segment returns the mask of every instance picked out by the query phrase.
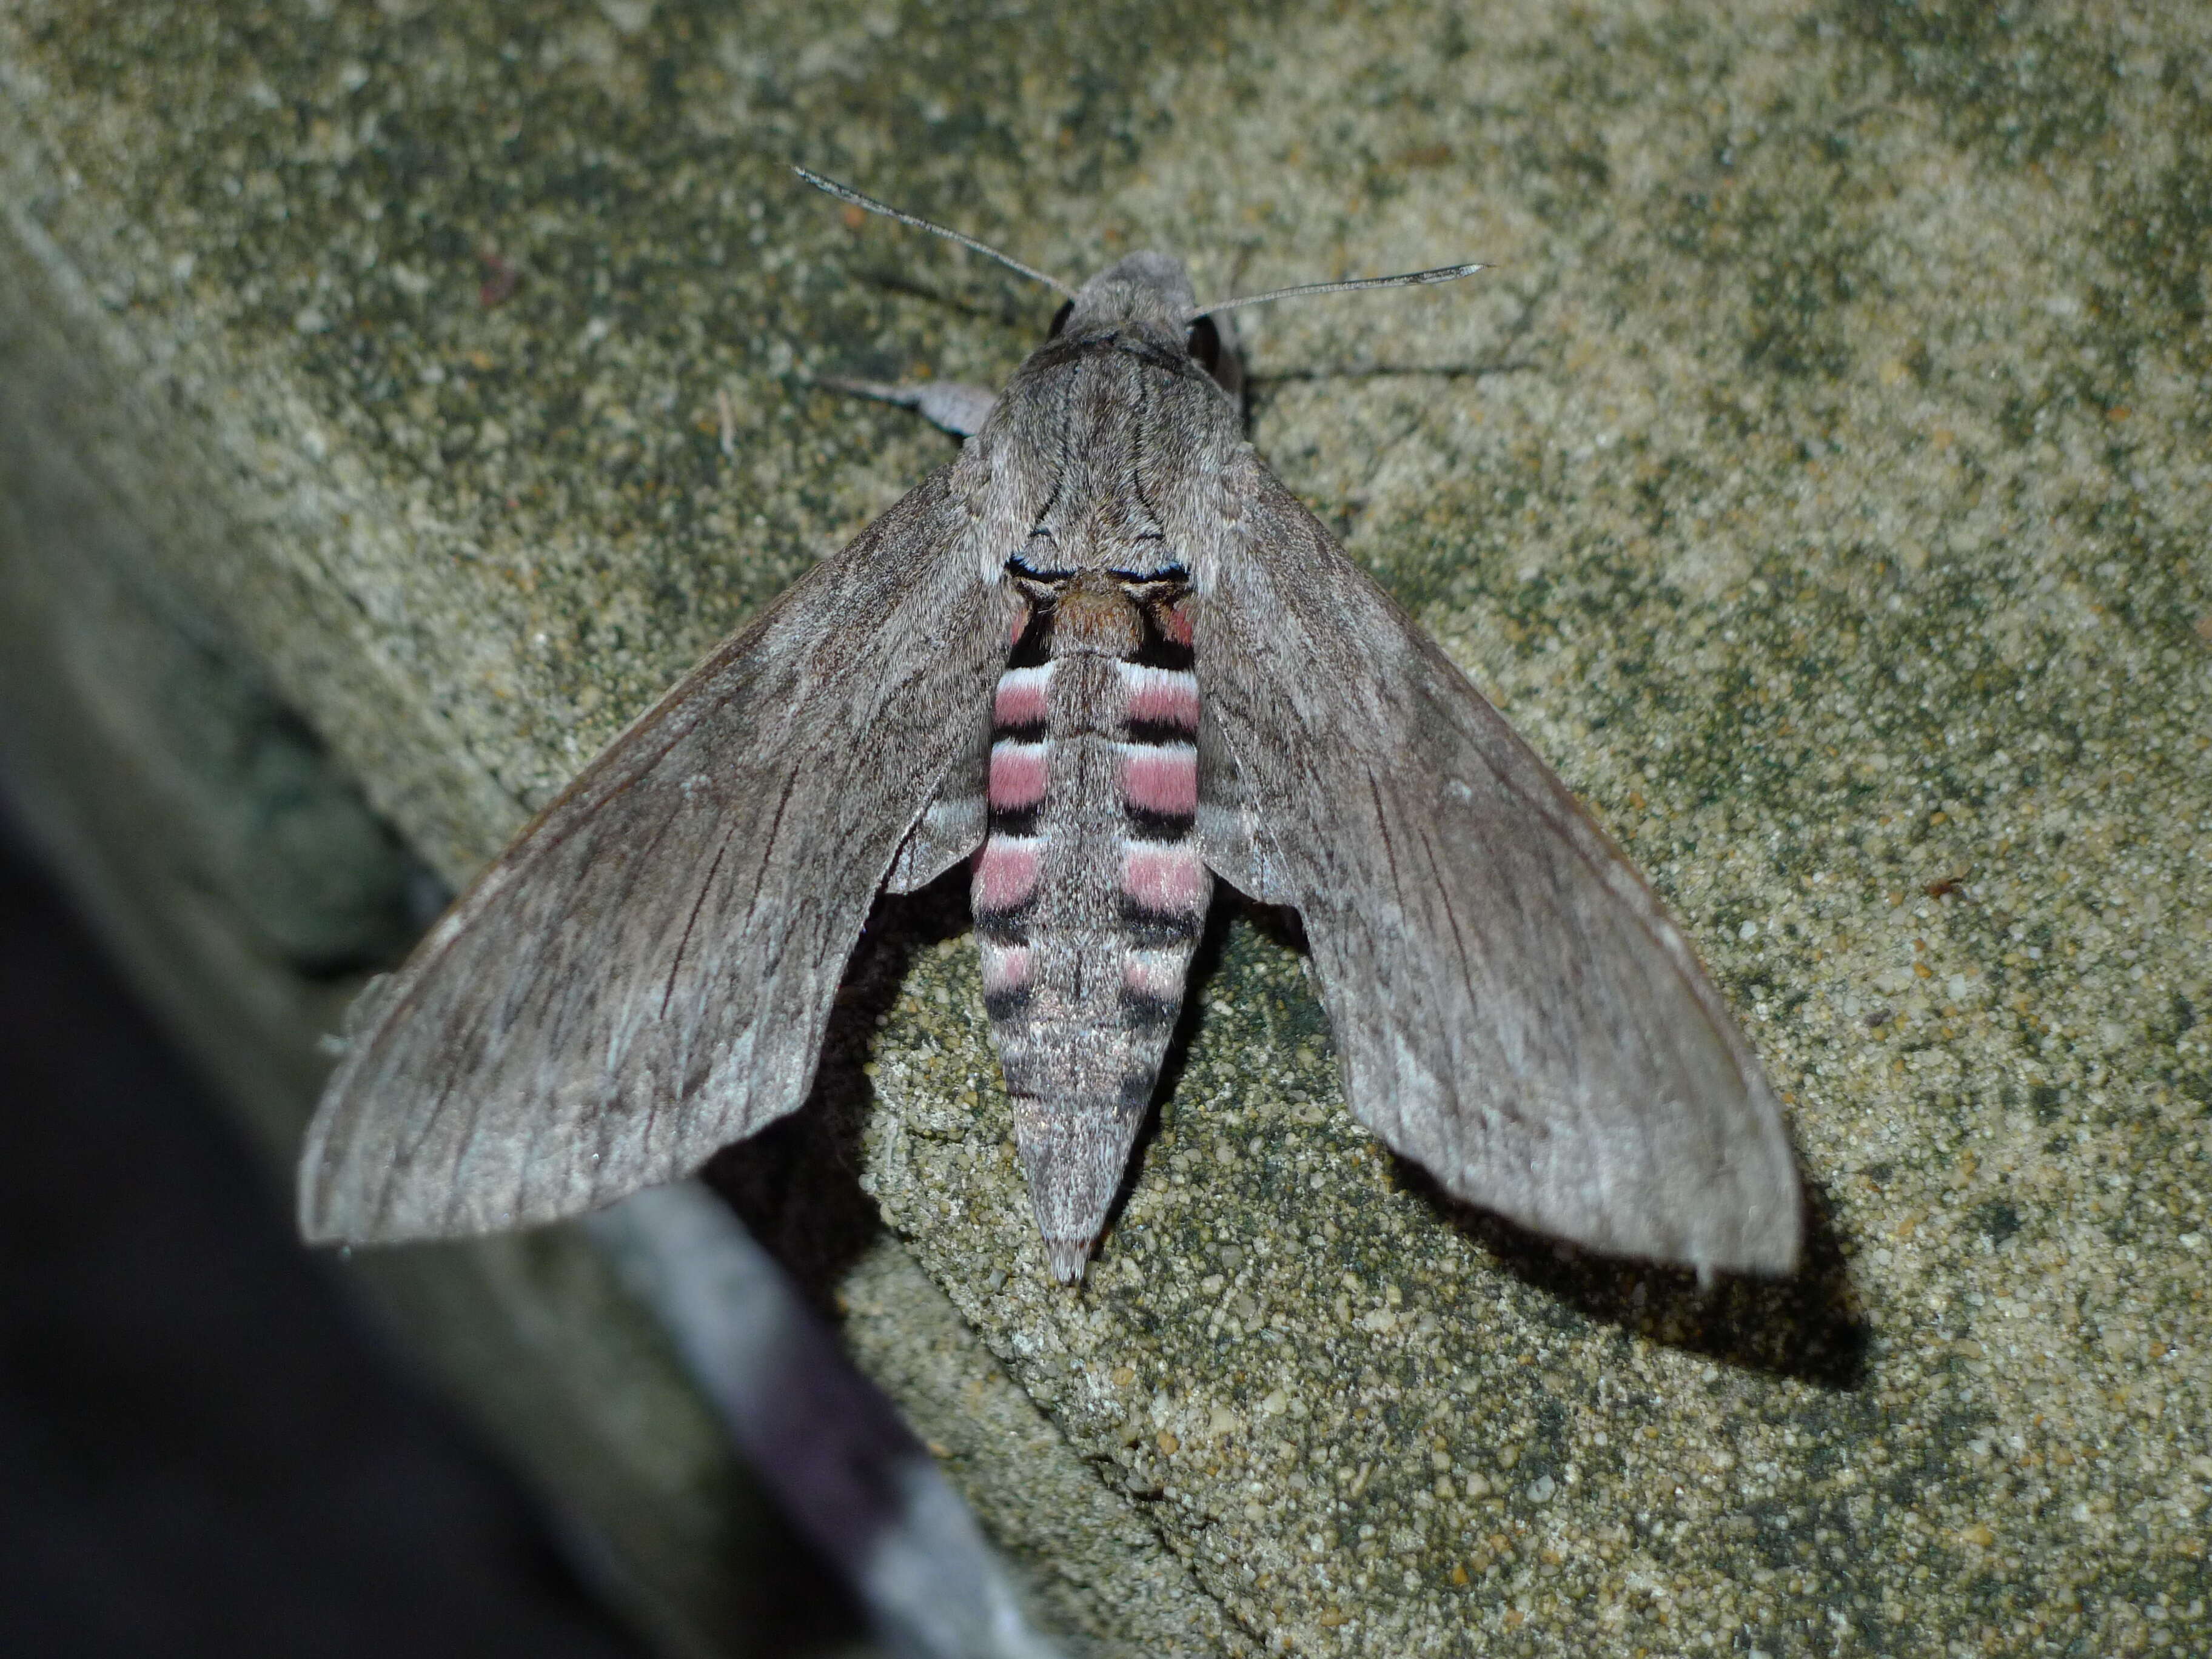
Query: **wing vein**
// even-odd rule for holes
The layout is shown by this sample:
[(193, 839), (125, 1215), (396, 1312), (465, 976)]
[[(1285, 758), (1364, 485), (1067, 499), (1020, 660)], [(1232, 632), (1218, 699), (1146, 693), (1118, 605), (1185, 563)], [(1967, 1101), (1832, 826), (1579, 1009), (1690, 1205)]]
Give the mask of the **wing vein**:
[(733, 830), (726, 831), (717, 847), (715, 854), (700, 883), (665, 980), (659, 1015), (665, 1019), (672, 1003), (677, 979), (680, 975), (691, 937), (729, 848)]
[(545, 1222), (693, 1169), (719, 1147), (801, 1103), (830, 999), (883, 869), (956, 756), (981, 748), (988, 734), (994, 588), (962, 533), (975, 495), (1003, 490), (998, 453), (971, 444), (848, 546), (818, 566), (626, 729), (524, 831), (404, 969), (319, 1107), (301, 1177), (301, 1221), (314, 1238), (376, 1243)]
[(1573, 796), (1433, 641), (1336, 547), (1325, 529), (1246, 452), (1228, 479), (1238, 511), (1206, 540), (1206, 635), (1199, 665), (1210, 749), (1226, 775), (1213, 793), (1245, 813), (1249, 846), (1225, 823), (1220, 857), (1268, 868), (1273, 892), (1303, 911), (1352, 1112), (1399, 1152), (1427, 1165), (1449, 1191), (1548, 1232), (1613, 1251), (1703, 1266), (1787, 1270), (1799, 1249), (1799, 1205), (1776, 1103), (1716, 993), (1656, 895)]

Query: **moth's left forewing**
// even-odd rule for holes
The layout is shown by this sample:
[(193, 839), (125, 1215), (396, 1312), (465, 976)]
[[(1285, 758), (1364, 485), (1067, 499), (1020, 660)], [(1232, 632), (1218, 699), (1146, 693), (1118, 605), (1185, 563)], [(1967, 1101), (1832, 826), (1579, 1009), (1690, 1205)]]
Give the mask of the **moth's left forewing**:
[[(970, 765), (988, 722), (990, 686), (1004, 659), (1009, 599), (984, 568), (963, 465), (956, 464), (919, 485), (843, 551), (823, 562), (608, 746), (438, 924), (369, 1011), (320, 1104), (302, 1157), (300, 1216), (309, 1238), (365, 1242), (448, 1236), (552, 1220), (684, 1174), (805, 1098), (835, 991), (872, 896), (932, 802)], [(957, 823), (908, 859), (909, 870), (957, 853)]]
[(1800, 1248), (1800, 1195), (1779, 1109), (1754, 1058), (1684, 939), (1643, 880), (1556, 778), (1437, 647), (1346, 557), (1312, 516), (1246, 451), (1224, 461), (1215, 500), (1177, 527), (1192, 542), (1201, 734), (1201, 841), (1210, 866), (1248, 893), (1301, 910), (1355, 1114), (1455, 1194), (1543, 1231), (1609, 1251), (1709, 1267), (1786, 1271)]

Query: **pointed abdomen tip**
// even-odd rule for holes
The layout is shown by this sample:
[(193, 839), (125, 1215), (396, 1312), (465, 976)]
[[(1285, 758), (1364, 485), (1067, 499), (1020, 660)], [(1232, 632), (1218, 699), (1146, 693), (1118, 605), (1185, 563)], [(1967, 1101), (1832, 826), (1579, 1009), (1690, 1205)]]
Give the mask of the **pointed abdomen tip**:
[(1091, 1241), (1084, 1240), (1047, 1238), (1046, 1243), (1049, 1265), (1054, 1278), (1061, 1284), (1071, 1286), (1079, 1284), (1084, 1275), (1091, 1248)]

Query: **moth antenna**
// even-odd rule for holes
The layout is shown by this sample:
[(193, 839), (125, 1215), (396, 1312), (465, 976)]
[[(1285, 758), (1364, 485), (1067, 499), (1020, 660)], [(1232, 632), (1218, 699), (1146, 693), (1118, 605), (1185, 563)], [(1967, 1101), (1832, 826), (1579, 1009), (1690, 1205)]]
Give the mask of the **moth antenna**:
[(1076, 290), (1059, 280), (1019, 261), (970, 236), (905, 212), (793, 163), (793, 171), (812, 185), (836, 198), (911, 227), (943, 237), (992, 259), (1020, 274), (1038, 282), (1072, 301)]
[(1187, 323), (1230, 310), (1289, 297), (1354, 290), (1431, 285), (1455, 280), (1493, 266), (1491, 262), (1475, 262), (1386, 276), (1336, 281), (1298, 285), (1195, 307), (1182, 319)]

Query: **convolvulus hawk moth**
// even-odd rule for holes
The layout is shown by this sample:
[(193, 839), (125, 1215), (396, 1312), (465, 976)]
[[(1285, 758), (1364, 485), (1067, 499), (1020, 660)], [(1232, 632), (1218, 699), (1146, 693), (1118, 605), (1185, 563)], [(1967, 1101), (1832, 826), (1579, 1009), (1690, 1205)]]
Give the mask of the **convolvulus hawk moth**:
[[(805, 1097), (836, 986), (876, 893), (915, 890), (963, 859), (1016, 1138), (1054, 1273), (1079, 1279), (1149, 1105), (1215, 878), (1302, 916), (1353, 1113), (1454, 1194), (1546, 1232), (1602, 1250), (1712, 1268), (1786, 1272), (1800, 1248), (1800, 1196), (1778, 1108), (1747, 1046), (1660, 902), (1543, 762), (1260, 461), (1241, 431), (1234, 341), (1171, 257), (1139, 252), (1073, 289), (1020, 265), (1066, 295), (1048, 337), (999, 393), (873, 387), (970, 436), (957, 455), (798, 583), (614, 740), (456, 903), (372, 1006), (320, 1103), (301, 1163), (301, 1222), (309, 1238), (367, 1242), (453, 1235), (553, 1220), (685, 1174)], [(1466, 265), (1378, 283), (1446, 280)], [(849, 202), (908, 217), (818, 179)]]

